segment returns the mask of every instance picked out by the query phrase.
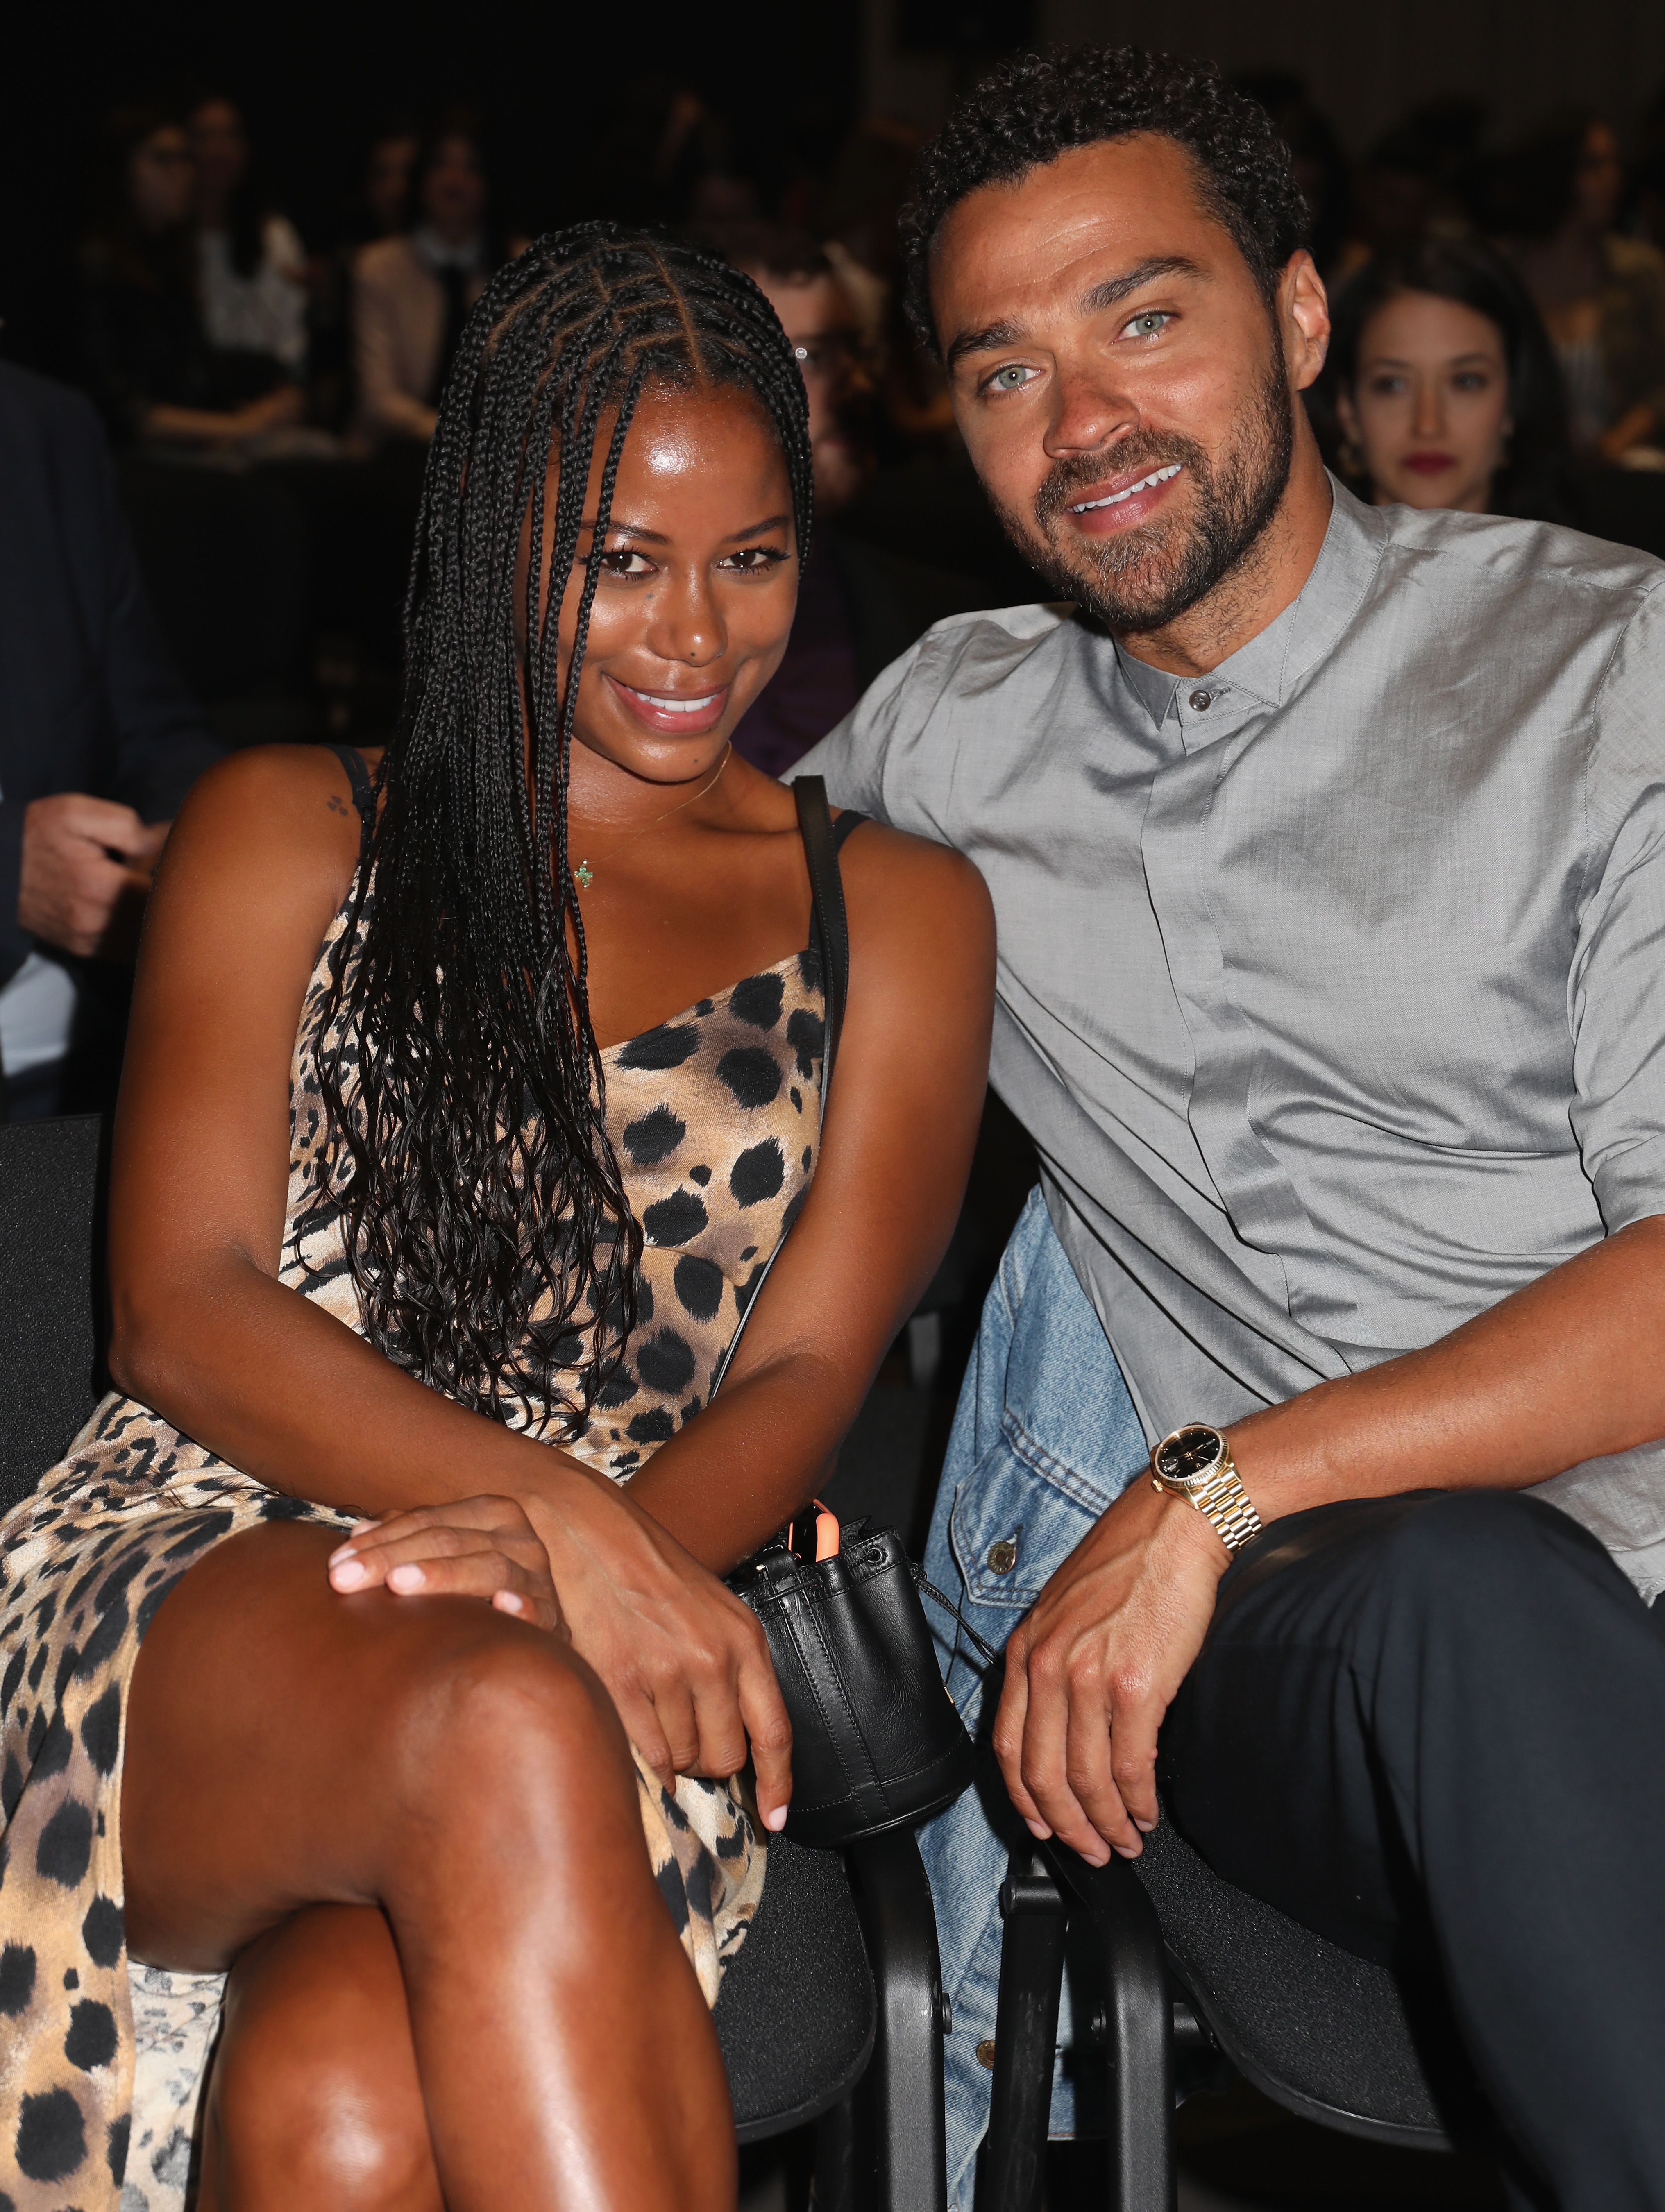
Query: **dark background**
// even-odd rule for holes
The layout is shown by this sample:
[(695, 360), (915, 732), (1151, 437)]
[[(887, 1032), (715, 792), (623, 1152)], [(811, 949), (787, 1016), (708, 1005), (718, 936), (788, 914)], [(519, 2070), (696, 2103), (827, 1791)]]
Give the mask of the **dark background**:
[(804, 215), (858, 120), (884, 117), (928, 128), (958, 88), (1003, 52), (1056, 40), (1127, 40), (1213, 58), (1230, 72), (1269, 69), (1298, 72), (1355, 157), (1411, 106), (1456, 93), (1480, 102), (1493, 140), (1512, 137), (1553, 105), (1579, 100), (1605, 113), (1634, 149), (1649, 104), (1665, 84), (1665, 9), (1656, 0), (599, 0), (392, 7), (350, 0), (215, 6), (182, 0), (129, 6), (56, 4), (13, 9), (0, 40), (0, 352), (63, 374), (72, 366), (69, 309), (75, 243), (85, 223), (87, 176), (102, 118), (114, 104), (191, 86), (224, 90), (244, 108), (271, 196), (315, 252), (339, 237), (366, 144), (382, 120), (467, 100), (488, 123), (499, 216), (525, 232), (592, 215), (630, 214), (641, 199), (656, 102), (673, 86), (690, 86), (729, 126), (734, 167), (755, 180), (761, 209)]
[(423, 118), (455, 101), (477, 106), (487, 124), (499, 219), (528, 232), (592, 216), (628, 212), (641, 193), (644, 148), (656, 103), (672, 85), (690, 85), (732, 124), (736, 161), (770, 205), (794, 172), (829, 163), (860, 106), (862, 21), (859, 4), (634, 6), (595, 0), (590, 4), (372, 6), (349, 0), (288, 0), (288, 4), (65, 6), (58, 0), (0, 35), (0, 72), (7, 88), (0, 145), (0, 352), (37, 367), (70, 373), (74, 249), (87, 215), (87, 178), (104, 116), (115, 106), (191, 85), (227, 93), (242, 107), (270, 195), (314, 252), (338, 237), (368, 139), (389, 116)]

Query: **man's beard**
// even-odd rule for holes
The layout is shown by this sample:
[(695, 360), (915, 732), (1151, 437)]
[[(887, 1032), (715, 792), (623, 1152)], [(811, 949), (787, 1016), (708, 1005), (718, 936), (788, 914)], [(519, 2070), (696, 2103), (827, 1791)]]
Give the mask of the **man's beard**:
[(1157, 632), (1198, 604), (1250, 553), (1279, 504), (1289, 478), (1294, 442), (1291, 405), (1280, 346), (1217, 472), (1200, 445), (1179, 434), (1133, 434), (1113, 448), (1115, 474), (1145, 473), (1180, 462), (1191, 480), (1194, 504), (1189, 521), (1162, 517), (1103, 540), (1060, 532), (1060, 521), (1072, 501), (1105, 480), (1107, 459), (1103, 453), (1059, 462), (1036, 495), (1034, 514), (1041, 541), (1007, 509), (1000, 519), (1024, 555), (1060, 596), (1078, 602), (1114, 634)]

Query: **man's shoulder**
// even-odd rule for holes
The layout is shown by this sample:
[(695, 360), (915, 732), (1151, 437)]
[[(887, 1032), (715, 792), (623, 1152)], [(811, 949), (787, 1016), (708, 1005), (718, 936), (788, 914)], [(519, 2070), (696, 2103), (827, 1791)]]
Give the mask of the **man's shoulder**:
[(105, 435), (95, 408), (86, 394), (68, 385), (9, 362), (0, 362), (0, 423), (12, 437), (24, 436), (45, 445), (60, 447), (66, 445), (101, 449)]
[(1444, 603), (1485, 621), (1506, 605), (1514, 628), (1523, 617), (1555, 625), (1559, 618), (1583, 625), (1592, 619), (1623, 622), (1665, 581), (1665, 564), (1651, 554), (1554, 524), (1499, 516), (1400, 507), (1384, 511), (1388, 579), (1402, 582), (1417, 580), (1447, 596)]
[(931, 624), (914, 649), (904, 681), (915, 696), (934, 695), (969, 696), (1012, 681), (1031, 671), (1039, 677), (1079, 649), (1090, 635), (1075, 607), (1065, 602), (972, 611), (952, 614)]
[(1007, 760), (1029, 718), (1039, 727), (1041, 708), (1057, 701), (1059, 684), (1073, 651), (1088, 642), (1113, 652), (1106, 641), (1090, 638), (1073, 607), (1032, 605), (957, 613), (939, 621), (869, 686), (855, 708), (792, 772), (826, 775), (834, 799), (911, 830), (927, 826), (926, 795), (945, 788), (994, 738)]

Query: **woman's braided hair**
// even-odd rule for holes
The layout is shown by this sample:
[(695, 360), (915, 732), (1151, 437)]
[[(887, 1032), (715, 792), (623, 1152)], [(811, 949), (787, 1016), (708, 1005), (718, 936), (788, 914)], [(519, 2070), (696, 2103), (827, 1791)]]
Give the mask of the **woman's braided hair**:
[[(751, 278), (671, 237), (593, 222), (545, 236), (495, 276), (471, 317), (444, 394), (425, 476), (405, 617), (407, 666), (401, 720), (380, 774), (384, 801), (341, 942), (319, 1068), (329, 1127), (312, 1211), (319, 1221), (339, 1207), (368, 1336), (399, 1365), (474, 1410), (577, 1433), (634, 1323), (641, 1239), (605, 1129), (604, 1070), (588, 1012), (586, 937), (568, 860), (567, 804), (574, 712), (599, 562), (587, 559), (569, 666), (559, 668), (557, 613), (575, 561), (599, 426), (611, 414), (592, 547), (601, 551), (623, 444), (641, 393), (738, 387), (767, 410), (786, 459), (800, 560), (811, 537), (811, 458), (803, 380), (774, 312)], [(529, 531), (531, 556), (523, 601), (516, 606), (517, 556)], [(552, 449), (560, 462), (553, 507), (545, 495)]]

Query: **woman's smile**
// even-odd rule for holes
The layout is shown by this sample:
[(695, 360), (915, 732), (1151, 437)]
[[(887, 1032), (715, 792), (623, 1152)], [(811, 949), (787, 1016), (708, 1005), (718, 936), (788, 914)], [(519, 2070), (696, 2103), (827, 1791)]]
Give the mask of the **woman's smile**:
[(715, 727), (722, 719), (728, 705), (731, 684), (692, 694), (650, 690), (631, 685), (610, 673), (604, 677), (613, 696), (643, 725), (656, 732), (680, 734), (702, 734)]

